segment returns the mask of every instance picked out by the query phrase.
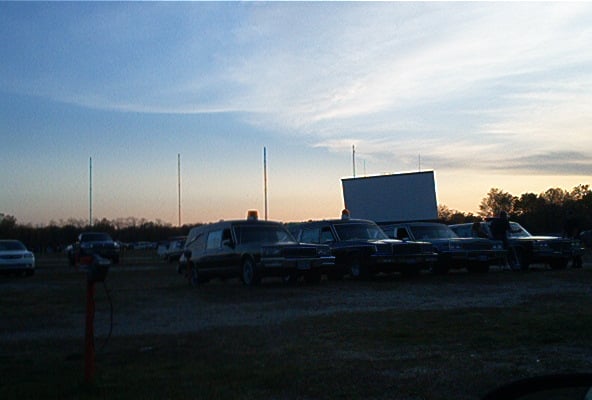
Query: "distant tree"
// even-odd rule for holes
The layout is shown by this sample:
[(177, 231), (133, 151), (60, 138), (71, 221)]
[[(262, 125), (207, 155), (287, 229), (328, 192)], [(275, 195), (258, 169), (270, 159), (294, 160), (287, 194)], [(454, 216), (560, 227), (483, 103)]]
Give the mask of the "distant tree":
[(539, 196), (544, 199), (547, 204), (557, 205), (560, 206), (564, 204), (566, 200), (570, 199), (570, 194), (566, 190), (558, 188), (551, 188), (546, 191)]
[(569, 194), (569, 198), (574, 201), (579, 201), (584, 200), (587, 196), (591, 196), (592, 192), (587, 184), (585, 185), (580, 184), (572, 189), (572, 190)]
[(503, 191), (497, 188), (491, 188), (486, 197), (483, 198), (479, 206), (479, 210), (478, 214), (482, 217), (493, 216), (498, 215), (501, 211), (505, 211), (510, 214), (514, 211), (514, 202), (518, 199), (509, 193)]
[(0, 213), (0, 237), (4, 238), (8, 238), (12, 233), (15, 229), (17, 225), (17, 220), (14, 216)]
[(438, 220), (443, 223), (450, 224), (456, 224), (481, 220), (481, 218), (473, 215), (472, 213), (463, 213), (463, 212), (451, 209), (445, 205), (438, 205)]

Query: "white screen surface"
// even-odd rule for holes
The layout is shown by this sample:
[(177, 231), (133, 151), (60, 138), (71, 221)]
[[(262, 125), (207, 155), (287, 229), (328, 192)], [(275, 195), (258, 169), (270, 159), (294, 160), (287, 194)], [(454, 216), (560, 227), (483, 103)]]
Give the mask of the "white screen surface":
[(434, 171), (412, 173), (394, 174), (357, 178), (342, 178), (342, 186), (345, 206), (349, 211), (352, 218), (368, 219), (378, 222), (394, 222), (432, 220), (437, 219), (437, 206)]

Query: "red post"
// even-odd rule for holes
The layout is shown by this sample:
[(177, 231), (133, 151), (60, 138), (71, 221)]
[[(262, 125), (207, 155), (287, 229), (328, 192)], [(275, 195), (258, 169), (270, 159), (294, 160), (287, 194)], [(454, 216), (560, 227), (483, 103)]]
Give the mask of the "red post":
[(94, 298), (95, 296), (95, 283), (89, 281), (87, 284), (86, 320), (85, 341), (85, 383), (92, 384), (94, 379), (95, 369), (95, 359), (94, 336), (94, 326), (95, 304)]

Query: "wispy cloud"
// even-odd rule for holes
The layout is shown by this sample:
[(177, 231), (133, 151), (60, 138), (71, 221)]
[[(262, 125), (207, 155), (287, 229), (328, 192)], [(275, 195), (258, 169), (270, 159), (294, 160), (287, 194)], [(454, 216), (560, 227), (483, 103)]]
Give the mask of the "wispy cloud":
[[(511, 163), (511, 159), (555, 156), (561, 165), (573, 165), (565, 152), (575, 144), (582, 149), (592, 149), (590, 129), (592, 110), (592, 25), (592, 6), (584, 3), (339, 3), (192, 4), (124, 4), (106, 7), (68, 5), (79, 12), (64, 23), (64, 29), (54, 28), (47, 37), (48, 48), (42, 53), (51, 70), (40, 68), (24, 74), (13, 73), (0, 79), (1, 90), (41, 96), (85, 107), (129, 112), (182, 114), (231, 112), (239, 114), (245, 123), (276, 134), (304, 137), (315, 145), (340, 152), (354, 144), (380, 165), (388, 165), (395, 155), (411, 159), (421, 152), (435, 167), (462, 168), (469, 159), (476, 168), (491, 169), (500, 151), (510, 158), (507, 165), (534, 172), (529, 163)], [(103, 54), (83, 50), (81, 60), (69, 57), (87, 46), (103, 49)], [(35, 22), (20, 21), (25, 25), (10, 24), (22, 36)], [(61, 21), (60, 5), (46, 10), (55, 20)]]

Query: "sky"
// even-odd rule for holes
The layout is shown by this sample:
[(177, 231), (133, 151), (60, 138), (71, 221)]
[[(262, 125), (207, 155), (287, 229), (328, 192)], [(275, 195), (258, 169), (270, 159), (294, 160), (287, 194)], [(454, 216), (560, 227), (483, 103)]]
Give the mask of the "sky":
[(438, 203), (454, 210), (474, 213), (492, 187), (517, 195), (589, 184), (592, 169), (592, 3), (436, 2), (317, 2), (0, 2), (0, 213), (12, 215), (21, 223), (40, 225), (75, 219), (135, 217), (175, 224), (179, 221), (178, 177), (181, 182), (181, 223), (187, 224), (245, 217), (248, 209), (265, 211), (263, 149), (267, 152), (268, 219), (288, 222), (339, 216), (343, 205), (341, 178), (356, 176), (435, 170)]

